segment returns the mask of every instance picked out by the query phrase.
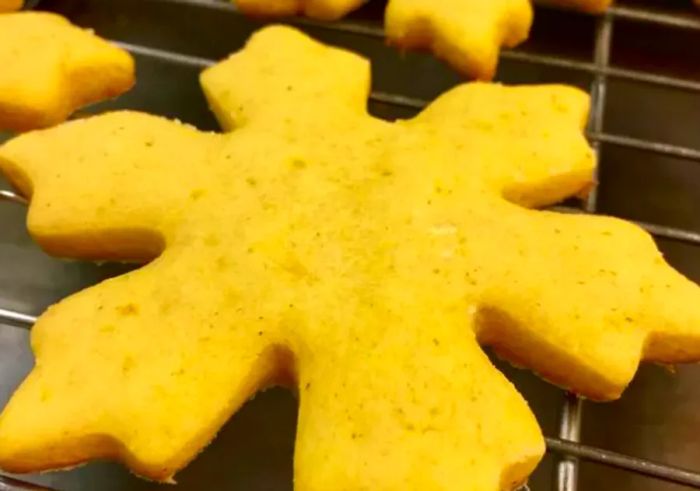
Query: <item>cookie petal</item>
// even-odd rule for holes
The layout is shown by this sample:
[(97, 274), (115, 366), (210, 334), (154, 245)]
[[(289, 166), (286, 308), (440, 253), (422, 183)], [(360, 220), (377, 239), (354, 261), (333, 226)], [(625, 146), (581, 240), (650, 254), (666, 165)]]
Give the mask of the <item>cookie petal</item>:
[(6, 67), (0, 74), (0, 129), (22, 131), (50, 126), (63, 121), (76, 109), (90, 103), (117, 96), (130, 88), (134, 82), (134, 61), (128, 53), (102, 40), (93, 34), (72, 25), (65, 19), (55, 14), (32, 12), (19, 12), (0, 16), (0, 65)]

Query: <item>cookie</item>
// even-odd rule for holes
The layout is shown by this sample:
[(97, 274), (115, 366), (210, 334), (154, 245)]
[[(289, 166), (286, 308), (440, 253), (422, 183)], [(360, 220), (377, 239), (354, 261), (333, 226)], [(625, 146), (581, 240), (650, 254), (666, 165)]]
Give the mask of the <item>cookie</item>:
[(323, 45), (288, 27), (270, 27), (257, 32), (242, 51), (201, 74), (204, 91), (225, 134), (205, 133), (180, 123), (137, 112), (109, 113), (17, 137), (0, 148), (0, 169), (31, 201), (27, 225), (35, 240), (51, 254), (70, 258), (152, 261), (146, 266), (74, 294), (45, 311), (31, 331), (36, 364), (0, 416), (0, 467), (17, 473), (72, 466), (95, 458), (119, 459), (145, 477), (165, 482), (199, 453), (234, 412), (259, 390), (277, 383), (294, 387), (300, 400), (295, 460), (295, 487), (301, 491), (338, 489), (494, 491), (513, 488), (525, 481), (545, 451), (542, 435), (525, 401), (482, 352), (483, 345), (555, 382), (594, 399), (615, 399), (630, 381), (641, 359), (670, 363), (697, 360), (700, 355), (700, 288), (666, 265), (650, 237), (638, 227), (613, 218), (568, 215), (532, 210), (587, 190), (593, 181), (594, 157), (582, 133), (587, 116), (589, 97), (573, 87), (466, 84), (447, 92), (414, 119), (392, 123), (370, 117), (365, 109), (370, 88), (370, 63), (355, 54)]
[[(614, 2), (614, 0), (538, 0), (538, 3), (553, 5), (570, 8), (573, 8), (584, 12), (598, 14), (603, 12), (609, 8)], [(694, 0), (695, 5), (700, 5), (700, 0)]]
[(495, 75), (500, 47), (515, 47), (527, 38), (532, 21), (532, 9), (529, 0), (444, 0), (437, 2), (429, 0), (390, 0), (386, 8), (385, 27), (388, 43), (407, 49), (428, 48), (461, 72), (471, 77), (489, 81)]
[(326, 20), (335, 20), (340, 18), (362, 5), (367, 0), (269, 0), (265, 1), (255, 0), (236, 0), (236, 4), (240, 10), (248, 14), (256, 16), (287, 16), (300, 14), (319, 19)]
[(0, 73), (0, 130), (22, 131), (54, 125), (63, 121), (76, 109), (85, 105), (118, 95), (129, 89), (134, 84), (134, 64), (130, 55), (125, 51), (102, 40), (90, 32), (72, 25), (62, 17), (51, 13), (21, 12), (0, 15), (0, 66), (4, 67)]
[[(481, 79), (491, 79), (495, 73), (500, 46), (513, 47), (526, 39), (532, 19), (532, 8), (529, 0), (389, 0), (386, 12), (386, 30), (388, 42), (402, 48), (429, 48), (466, 75)], [(234, 0), (242, 12), (254, 15), (290, 15), (300, 13), (325, 20), (338, 19), (363, 4), (364, 0)]]
[(9, 12), (19, 10), (23, 5), (23, 0), (0, 0), (0, 13), (5, 12)]
[(584, 12), (593, 13), (601, 13), (611, 6), (614, 0), (540, 0), (541, 3), (576, 9)]
[[(513, 48), (527, 39), (532, 22), (533, 14), (530, 0), (388, 0), (386, 11), (385, 27), (388, 43), (404, 49), (429, 49), (466, 76), (477, 79), (490, 80), (495, 76), (501, 47)], [(242, 12), (258, 16), (272, 16), (302, 14), (324, 20), (334, 20), (342, 17), (364, 3), (364, 0), (233, 0)], [(602, 13), (613, 4), (613, 0), (541, 0), (542, 3), (572, 8), (591, 13)], [(693, 1), (700, 7), (700, 0)]]

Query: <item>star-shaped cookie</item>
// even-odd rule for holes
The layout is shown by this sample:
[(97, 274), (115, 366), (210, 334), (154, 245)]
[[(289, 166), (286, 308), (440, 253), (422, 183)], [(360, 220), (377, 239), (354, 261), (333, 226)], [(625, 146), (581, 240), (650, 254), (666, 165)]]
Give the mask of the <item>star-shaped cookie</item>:
[(671, 363), (700, 358), (700, 288), (667, 266), (650, 237), (636, 226), (613, 218), (565, 215), (533, 209), (581, 192), (591, 185), (595, 159), (581, 131), (587, 116), (588, 96), (566, 86), (511, 87), (469, 83), (449, 91), (414, 119), (390, 123), (366, 114), (371, 71), (365, 58), (312, 41), (291, 28), (269, 27), (254, 35), (244, 50), (204, 72), (201, 84), (226, 133), (214, 134), (151, 115), (132, 112), (109, 113), (21, 136), (0, 147), (0, 169), (31, 201), (27, 225), (37, 242), (51, 254), (75, 258), (152, 261), (146, 266), (70, 296), (41, 315), (31, 334), (37, 364), (0, 415), (0, 468), (21, 473), (70, 466), (95, 458), (119, 459), (147, 478), (166, 481), (198, 454), (230, 416), (257, 391), (275, 383), (294, 387), (300, 398), (294, 482), (298, 491), (345, 490), (503, 490), (524, 482), (544, 452), (543, 438), (528, 405), (482, 352), (483, 345), (561, 385), (595, 399), (616, 399), (632, 378), (641, 359)]
[(22, 131), (51, 126), (63, 121), (76, 109), (82, 106), (121, 94), (134, 84), (134, 64), (130, 55), (123, 50), (102, 40), (90, 32), (72, 25), (64, 18), (55, 14), (34, 12), (0, 14), (0, 81), (0, 130)]

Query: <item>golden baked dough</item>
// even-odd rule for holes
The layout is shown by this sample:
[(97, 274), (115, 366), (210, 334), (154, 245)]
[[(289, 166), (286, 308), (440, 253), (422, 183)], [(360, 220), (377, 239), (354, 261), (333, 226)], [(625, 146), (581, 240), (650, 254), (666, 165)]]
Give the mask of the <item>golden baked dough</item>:
[(102, 40), (90, 32), (71, 25), (66, 19), (53, 13), (21, 12), (0, 15), (0, 72), (0, 130), (22, 131), (54, 125), (65, 120), (73, 111), (81, 106), (118, 95), (129, 89), (134, 84), (134, 62), (127, 52)]
[(255, 0), (235, 0), (236, 5), (243, 11), (251, 15), (268, 16), (280, 16), (300, 14), (319, 19), (328, 20), (334, 20), (342, 17), (367, 1), (365, 0)]
[(482, 353), (480, 343), (592, 399), (615, 399), (633, 376), (640, 358), (670, 363), (697, 359), (700, 354), (700, 289), (665, 264), (650, 237), (638, 227), (612, 218), (564, 215), (527, 209), (580, 193), (591, 185), (595, 159), (581, 132), (589, 105), (586, 94), (565, 86), (510, 87), (471, 83), (447, 92), (415, 119), (390, 123), (367, 116), (365, 106), (370, 87), (370, 67), (360, 56), (314, 42), (291, 28), (271, 27), (258, 32), (241, 52), (203, 73), (201, 84), (226, 134), (205, 133), (179, 123), (140, 113), (116, 112), (21, 136), (0, 147), (0, 170), (31, 199), (28, 229), (43, 248), (57, 256), (93, 259), (154, 260), (146, 266), (68, 297), (42, 315), (31, 333), (37, 364), (0, 416), (0, 467), (16, 473), (71, 466), (94, 458), (121, 458), (139, 475), (167, 481), (212, 439), (221, 425), (256, 391), (276, 382), (297, 388), (300, 404), (295, 461), (295, 486), (298, 491), (355, 490), (503, 490), (525, 481), (545, 450), (541, 433), (524, 400)]
[(611, 6), (614, 0), (540, 0), (540, 3), (555, 5), (576, 9), (584, 12), (595, 13), (601, 13)]
[[(532, 8), (528, 0), (389, 0), (386, 13), (386, 29), (388, 42), (402, 48), (430, 48), (439, 56), (467, 75), (481, 79), (491, 79), (494, 75), (501, 46), (513, 47), (526, 39), (532, 19)], [(363, 4), (365, 0), (234, 0), (241, 11), (254, 15), (289, 15), (300, 13), (325, 20), (338, 19)]]
[(513, 47), (527, 38), (532, 20), (532, 8), (528, 0), (389, 0), (386, 11), (385, 26), (387, 38), (390, 43), (403, 48), (430, 48), (439, 57), (446, 60), (459, 71), (475, 78), (486, 80), (493, 78), (498, 61), (499, 51), (502, 46)]
[(23, 0), (0, 0), (0, 13), (5, 12), (9, 12), (19, 10), (23, 5)]

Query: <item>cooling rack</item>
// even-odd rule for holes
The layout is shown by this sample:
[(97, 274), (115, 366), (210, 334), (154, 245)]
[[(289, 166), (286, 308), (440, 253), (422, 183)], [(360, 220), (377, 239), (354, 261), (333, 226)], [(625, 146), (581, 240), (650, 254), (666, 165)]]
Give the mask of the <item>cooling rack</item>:
[[(669, 142), (650, 137), (640, 138), (605, 130), (609, 83), (616, 80), (665, 88), (700, 95), (700, 77), (694, 80), (692, 68), (679, 74), (651, 68), (635, 69), (619, 66), (612, 61), (613, 33), (620, 22), (651, 25), (681, 31), (700, 32), (700, 16), (689, 8), (653, 7), (637, 2), (613, 7), (607, 14), (590, 21), (595, 23), (590, 59), (549, 53), (545, 50), (507, 50), (501, 55), (504, 60), (537, 67), (551, 67), (589, 76), (592, 99), (592, 108), (587, 135), (599, 157), (610, 148), (625, 148), (639, 152), (700, 163), (700, 149)], [(548, 451), (557, 457), (556, 473), (552, 486), (557, 491), (575, 491), (579, 489), (578, 469), (581, 461), (588, 461), (689, 488), (700, 489), (700, 457), (695, 471), (686, 470), (670, 463), (660, 463), (580, 443), (584, 402), (572, 395), (566, 395), (560, 413), (558, 432), (546, 437)], [(112, 40), (138, 56), (199, 69), (211, 66), (216, 58), (121, 39)], [(374, 39), (383, 39), (382, 26), (375, 20), (359, 17), (332, 23), (322, 23), (302, 18), (290, 19), (291, 23), (303, 28), (320, 29)], [(700, 247), (700, 233), (694, 230), (651, 221), (636, 221), (658, 239), (682, 243), (694, 247)], [(402, 108), (410, 112), (422, 109), (429, 101), (405, 93), (376, 90), (371, 95), (371, 102)], [(142, 0), (150, 3), (175, 4), (230, 15), (239, 15), (234, 6), (218, 0)], [(0, 308), (0, 323), (19, 328), (30, 329), (36, 318), (29, 313)], [(596, 213), (600, 211), (598, 193), (593, 191), (582, 206), (571, 205), (554, 207), (559, 211), (567, 213)], [(21, 491), (49, 489), (8, 477), (0, 476), (0, 491)], [(0, 206), (26, 206), (28, 200), (10, 190), (0, 190)], [(80, 4), (80, 0), (66, 0), (69, 5)], [(43, 2), (51, 8), (53, 2)]]

